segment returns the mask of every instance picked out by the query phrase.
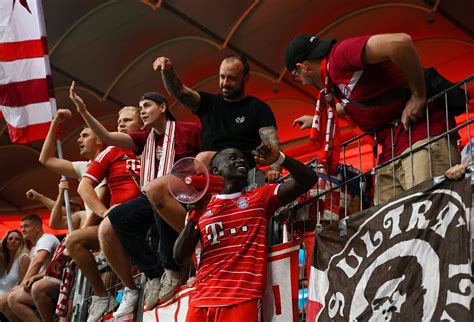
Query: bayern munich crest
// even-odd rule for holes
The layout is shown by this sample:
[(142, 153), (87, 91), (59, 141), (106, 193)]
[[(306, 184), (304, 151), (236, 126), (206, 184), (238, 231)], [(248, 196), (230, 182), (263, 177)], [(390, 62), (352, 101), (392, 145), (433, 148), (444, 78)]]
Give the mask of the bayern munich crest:
[(244, 209), (248, 207), (249, 206), (249, 202), (248, 198), (244, 197), (240, 197), (242, 198), (239, 198), (236, 202), (237, 207), (241, 209)]

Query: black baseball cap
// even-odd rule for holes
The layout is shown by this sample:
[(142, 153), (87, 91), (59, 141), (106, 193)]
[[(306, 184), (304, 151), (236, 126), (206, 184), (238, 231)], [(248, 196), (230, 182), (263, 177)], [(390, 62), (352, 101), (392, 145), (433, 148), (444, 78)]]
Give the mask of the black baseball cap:
[(166, 104), (166, 114), (168, 119), (174, 121), (176, 121), (176, 119), (172, 113), (170, 112), (168, 102), (165, 96), (162, 95), (156, 92), (147, 92), (139, 99), (139, 103), (140, 102), (146, 99), (152, 100), (158, 104)]
[(314, 36), (307, 34), (301, 34), (297, 36), (288, 44), (285, 55), (285, 63), (286, 67), (290, 72), (296, 68), (296, 64), (305, 60), (310, 59), (318, 59), (324, 57), (331, 49), (332, 45), (336, 43), (335, 39), (326, 40), (322, 40)]

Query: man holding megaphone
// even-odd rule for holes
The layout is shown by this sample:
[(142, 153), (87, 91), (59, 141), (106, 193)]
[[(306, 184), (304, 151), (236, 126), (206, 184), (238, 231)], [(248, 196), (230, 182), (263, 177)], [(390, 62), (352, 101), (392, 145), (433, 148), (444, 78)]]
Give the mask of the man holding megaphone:
[[(158, 302), (172, 295), (175, 288), (179, 285), (181, 277), (180, 267), (174, 263), (172, 253), (173, 246), (178, 234), (169, 224), (156, 215), (152, 205), (146, 196), (143, 195), (109, 210), (108, 217), (103, 220), (99, 228), (99, 238), (102, 251), (108, 262), (125, 286), (124, 296), (118, 309), (113, 315), (118, 318), (133, 312), (138, 302), (139, 292), (131, 272), (131, 258), (148, 279), (145, 289), (145, 305), (147, 309), (152, 309)], [(141, 156), (140, 169), (140, 187), (143, 191), (154, 179), (162, 177), (169, 171), (174, 161), (187, 157), (195, 156), (200, 150), (200, 127), (197, 123), (175, 121), (173, 114), (169, 111), (167, 99), (161, 94), (154, 92), (144, 94), (139, 100), (141, 110), (140, 114), (145, 128), (139, 132), (130, 133), (110, 132), (84, 107), (79, 111), (88, 125), (104, 143), (134, 151)], [(156, 221), (160, 237), (160, 257), (149, 247), (146, 237), (149, 229)]]
[(191, 256), (198, 242), (202, 243), (200, 261), (186, 321), (211, 321), (205, 317), (213, 316), (212, 321), (226, 321), (231, 316), (233, 322), (242, 321), (249, 322), (258, 321), (260, 306), (264, 290), (264, 280), (266, 265), (266, 233), (269, 220), (278, 208), (294, 200), (313, 186), (317, 180), (316, 173), (301, 163), (285, 155), (274, 147), (262, 145), (253, 152), (257, 163), (264, 165), (276, 163), (286, 168), (293, 178), (281, 184), (271, 184), (245, 192), (249, 165), (241, 151), (231, 148), (221, 150), (211, 160), (211, 172), (224, 178), (224, 190), (211, 198), (207, 206), (205, 197), (198, 203), (197, 209), (190, 214), (187, 224), (176, 241), (174, 248), (174, 258), (177, 264), (187, 261)]

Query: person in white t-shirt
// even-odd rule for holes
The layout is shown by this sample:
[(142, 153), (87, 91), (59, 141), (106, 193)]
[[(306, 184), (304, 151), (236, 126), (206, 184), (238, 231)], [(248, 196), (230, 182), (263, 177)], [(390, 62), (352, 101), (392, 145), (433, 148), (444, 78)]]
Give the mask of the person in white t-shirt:
[(24, 238), (32, 243), (33, 247), (30, 251), (31, 262), (24, 279), (19, 286), (11, 290), (8, 296), (8, 306), (12, 312), (3, 312), (7, 317), (9, 321), (28, 321), (30, 322), (41, 321), (34, 311), (34, 303), (32, 299), (31, 292), (32, 285), (41, 278), (55, 251), (60, 242), (54, 235), (44, 233), (41, 218), (35, 214), (31, 214), (22, 218), (21, 225), (22, 231)]
[[(56, 134), (58, 126), (67, 119), (72, 117), (71, 111), (67, 109), (59, 109), (53, 119), (48, 133), (43, 145), (39, 160), (46, 168), (55, 173), (71, 178), (75, 178), (80, 181), (84, 173), (86, 173), (91, 161), (97, 157), (105, 147), (103, 143), (99, 140), (90, 128), (85, 128), (81, 131), (77, 140), (81, 156), (88, 160), (86, 161), (70, 161), (65, 159), (61, 159), (56, 156)], [(108, 204), (108, 190), (105, 180), (95, 187), (98, 196), (104, 203)], [(86, 211), (88, 220), (86, 226), (97, 224), (97, 216), (89, 216), (93, 213), (86, 204)]]

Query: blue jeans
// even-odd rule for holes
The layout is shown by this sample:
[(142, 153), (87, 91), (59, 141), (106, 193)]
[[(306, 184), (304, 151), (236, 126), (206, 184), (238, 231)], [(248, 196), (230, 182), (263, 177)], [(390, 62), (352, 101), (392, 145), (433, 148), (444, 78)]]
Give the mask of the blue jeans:
[[(146, 276), (151, 279), (158, 277), (163, 273), (163, 268), (178, 270), (179, 268), (173, 259), (173, 246), (179, 234), (160, 217), (156, 213), (153, 207), (145, 195), (119, 205), (114, 208), (109, 212), (108, 217), (114, 230), (133, 261)], [(159, 256), (151, 249), (146, 237), (149, 229), (153, 223), (156, 223), (160, 239), (159, 248)]]

